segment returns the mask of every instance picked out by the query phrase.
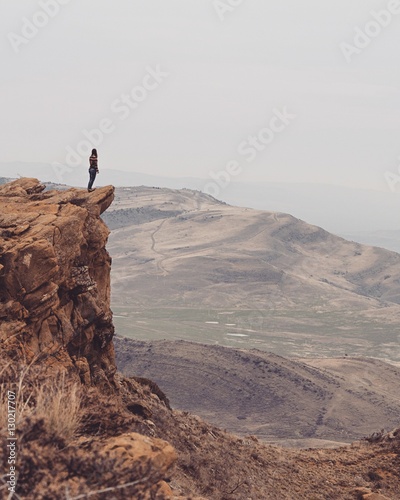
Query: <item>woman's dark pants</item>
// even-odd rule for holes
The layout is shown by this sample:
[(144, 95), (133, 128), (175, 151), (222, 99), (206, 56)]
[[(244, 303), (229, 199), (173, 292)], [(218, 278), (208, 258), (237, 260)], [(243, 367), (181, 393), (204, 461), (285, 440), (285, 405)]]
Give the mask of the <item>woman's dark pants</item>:
[(93, 184), (95, 180), (97, 172), (96, 169), (89, 168), (89, 175), (90, 177), (88, 185), (88, 189), (92, 189)]

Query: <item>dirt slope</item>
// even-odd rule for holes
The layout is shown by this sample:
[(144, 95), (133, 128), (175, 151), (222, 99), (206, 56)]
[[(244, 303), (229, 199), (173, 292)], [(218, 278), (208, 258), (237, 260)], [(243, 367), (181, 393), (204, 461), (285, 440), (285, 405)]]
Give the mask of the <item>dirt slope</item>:
[[(372, 492), (383, 494), (386, 499), (397, 500), (400, 496), (400, 432), (375, 437), (374, 442), (357, 442), (348, 447), (331, 450), (290, 450), (263, 444), (254, 436), (236, 437), (202, 421), (199, 417), (183, 412), (170, 410), (164, 396), (153, 383), (124, 378), (116, 374), (118, 390), (113, 394), (103, 394), (99, 387), (88, 388), (82, 387), (81, 419), (75, 436), (67, 440), (60, 432), (60, 426), (50, 427), (48, 419), (34, 414), (25, 419), (20, 415), (18, 426), (18, 498), (44, 500), (76, 500), (90, 497), (98, 500), (131, 498), (137, 500), (294, 500), (367, 500)], [(2, 447), (0, 455), (0, 465), (3, 471), (8, 471), (7, 456)], [(0, 496), (6, 492), (5, 477), (0, 480)], [(4, 369), (0, 377), (0, 385), (4, 384)], [(0, 425), (0, 438), (5, 439)]]
[(173, 407), (192, 412), (229, 431), (243, 435), (250, 433), (266, 441), (296, 440), (295, 444), (305, 446), (310, 443), (316, 446), (318, 440), (346, 442), (363, 437), (380, 428), (390, 429), (400, 424), (400, 399), (398, 393), (400, 370), (394, 366), (370, 359), (316, 360), (294, 361), (261, 351), (250, 351), (178, 341), (141, 342), (117, 337), (115, 341), (117, 366), (127, 376), (136, 375), (152, 379), (167, 393)]

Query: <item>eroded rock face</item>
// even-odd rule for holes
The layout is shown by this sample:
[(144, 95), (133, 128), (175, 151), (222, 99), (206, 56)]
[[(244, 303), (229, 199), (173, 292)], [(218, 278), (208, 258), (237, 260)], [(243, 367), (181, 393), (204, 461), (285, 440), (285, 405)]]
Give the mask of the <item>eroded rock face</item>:
[(84, 383), (112, 385), (116, 369), (112, 339), (114, 332), (110, 307), (110, 275), (111, 259), (105, 248), (109, 232), (99, 215), (108, 208), (114, 197), (114, 188), (110, 186), (99, 188), (91, 193), (81, 189), (70, 189), (66, 191), (44, 191), (45, 187), (38, 180), (23, 178), (0, 187), (0, 345), (9, 352), (11, 347), (29, 363), (35, 359), (60, 371), (60, 365), (69, 372), (78, 374)]

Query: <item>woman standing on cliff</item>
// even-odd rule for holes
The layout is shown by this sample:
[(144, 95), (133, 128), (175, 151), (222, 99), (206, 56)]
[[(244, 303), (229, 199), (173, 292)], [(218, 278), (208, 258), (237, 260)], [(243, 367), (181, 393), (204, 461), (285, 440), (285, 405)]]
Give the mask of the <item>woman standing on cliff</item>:
[(97, 173), (99, 173), (98, 164), (98, 159), (97, 150), (92, 148), (92, 152), (89, 161), (90, 166), (89, 167), (89, 177), (88, 190), (89, 192), (93, 191), (92, 187), (96, 177)]

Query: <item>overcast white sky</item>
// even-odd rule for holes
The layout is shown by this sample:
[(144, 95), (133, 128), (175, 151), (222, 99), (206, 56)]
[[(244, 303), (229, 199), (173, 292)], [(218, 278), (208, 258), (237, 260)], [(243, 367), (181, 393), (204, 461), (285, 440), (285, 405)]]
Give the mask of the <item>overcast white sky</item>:
[[(235, 178), (245, 181), (325, 182), (363, 188), (388, 189), (384, 176), (386, 171), (397, 173), (400, 162), (400, 14), (382, 20), (388, 25), (348, 63), (339, 47), (342, 42), (354, 44), (355, 28), (374, 30), (372, 10), (377, 12), (399, 3), (395, 0), (242, 0), (220, 0), (221, 15), (223, 4), (238, 3), (220, 20), (213, 0), (65, 0), (58, 13), (46, 24), (41, 5), (57, 0), (0, 0), (0, 45), (2, 68), (0, 87), (2, 102), (0, 120), (1, 162), (66, 162), (66, 147), (76, 148), (85, 138), (82, 131), (97, 128), (102, 119), (108, 119), (111, 131), (98, 145), (101, 167), (160, 175), (208, 177), (209, 173), (224, 170), (231, 159), (237, 161), (242, 172)], [(239, 145), (268, 126), (276, 111), (285, 109), (297, 117), (278, 131), (253, 160), (238, 151)], [(149, 69), (158, 67), (168, 74), (123, 121), (124, 112), (114, 103), (143, 81)], [(15, 36), (23, 36), (24, 18), (45, 24), (26, 44)], [(154, 88), (154, 80), (147, 78), (146, 83)], [(14, 33), (14, 49), (9, 33)]]

